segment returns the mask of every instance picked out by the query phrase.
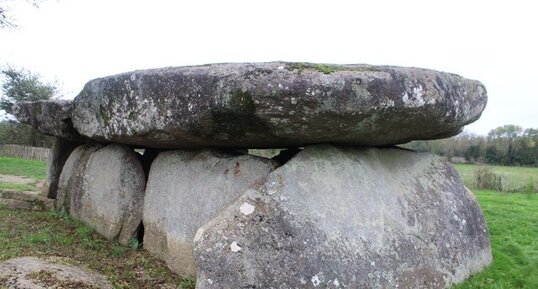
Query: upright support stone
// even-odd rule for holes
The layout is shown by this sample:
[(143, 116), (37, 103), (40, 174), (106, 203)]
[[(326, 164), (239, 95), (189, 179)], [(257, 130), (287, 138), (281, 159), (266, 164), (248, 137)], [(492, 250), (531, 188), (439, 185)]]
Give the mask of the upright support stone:
[(136, 233), (142, 219), (142, 214), (144, 191), (146, 180), (142, 165), (134, 151), (128, 147), (121, 145), (111, 144), (93, 153), (89, 157), (82, 184), (83, 188), (80, 195), (74, 196), (74, 203), (71, 207), (71, 214), (84, 222), (106, 238), (112, 240), (117, 239), (120, 244), (127, 245), (132, 238), (136, 237)]
[(142, 218), (143, 199), (145, 184), (145, 176), (143, 168), (135, 152), (126, 146), (112, 144), (105, 147), (93, 145), (84, 145), (77, 148), (67, 161), (61, 176), (58, 203), (60, 208), (68, 209), (71, 215), (87, 224), (106, 238), (112, 240), (116, 239), (122, 244), (127, 245), (131, 239), (135, 237)]
[(259, 190), (250, 190), (197, 232), (194, 254), (197, 268), (197, 289), (220, 288), (362, 288), (444, 288), (461, 281), (490, 263), (492, 259), (486, 224), (476, 200), (463, 185), (457, 173), (450, 164), (436, 156), (397, 149), (374, 149), (344, 148), (322, 145), (306, 148), (285, 164), (270, 174), (265, 185)]
[(168, 266), (174, 271), (183, 275), (195, 275), (194, 260), (192, 256), (193, 240), (196, 230), (201, 226), (216, 216), (230, 203), (247, 189), (252, 188), (257, 188), (264, 183), (267, 175), (276, 167), (276, 163), (270, 160), (247, 155), (231, 155), (208, 150), (202, 151), (170, 151), (160, 153), (152, 164), (146, 190), (144, 205), (144, 248), (154, 255), (166, 261)]
[(55, 209), (67, 212), (71, 211), (71, 204), (74, 203), (74, 196), (80, 195), (82, 190), (83, 190), (82, 183), (89, 157), (94, 152), (102, 148), (102, 145), (96, 144), (88, 143), (79, 146), (70, 154), (63, 167), (59, 178), (58, 185), (57, 194), (55, 202)]
[(52, 146), (49, 151), (47, 159), (47, 179), (45, 185), (45, 193), (48, 198), (55, 199), (57, 194), (58, 183), (62, 169), (66, 161), (74, 149), (82, 143), (76, 142), (56, 137), (55, 136)]

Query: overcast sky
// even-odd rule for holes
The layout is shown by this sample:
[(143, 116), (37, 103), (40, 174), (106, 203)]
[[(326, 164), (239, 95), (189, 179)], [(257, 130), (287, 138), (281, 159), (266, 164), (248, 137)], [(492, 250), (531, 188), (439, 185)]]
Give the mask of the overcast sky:
[(58, 80), (65, 98), (74, 98), (89, 79), (137, 69), (224, 62), (299, 61), (330, 63), (367, 63), (421, 67), (451, 72), (482, 81), (488, 89), (489, 103), (481, 119), (466, 128), (471, 132), (485, 134), (491, 129), (504, 124), (516, 124), (525, 127), (538, 127), (538, 55), (538, 19), (535, 1), (374, 1), (252, 1), (180, 1), (50, 0), (43, 2), (36, 8), (24, 1), (1, 0), (0, 5), (6, 6), (20, 28), (11, 30), (0, 29), (0, 64), (27, 68), (50, 80)]

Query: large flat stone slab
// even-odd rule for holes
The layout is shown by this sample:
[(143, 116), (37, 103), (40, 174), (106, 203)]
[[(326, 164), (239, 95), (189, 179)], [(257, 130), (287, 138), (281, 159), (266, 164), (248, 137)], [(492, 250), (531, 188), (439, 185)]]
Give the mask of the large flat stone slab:
[(457, 173), (450, 164), (436, 156), (397, 149), (371, 149), (341, 148), (323, 145), (307, 147), (284, 165), (272, 172), (261, 189), (248, 191), (214, 219), (202, 227), (196, 234), (194, 255), (197, 269), (197, 289), (222, 288), (388, 288), (424, 289), (446, 288), (479, 271), (492, 261), (491, 251), (486, 224), (475, 198), (463, 185)]
[(152, 163), (147, 185), (144, 203), (144, 248), (154, 255), (164, 260), (171, 269), (181, 275), (195, 275), (194, 260), (192, 254), (194, 236), (198, 228), (216, 216), (247, 189), (257, 188), (264, 183), (267, 176), (276, 166), (276, 162), (270, 160), (248, 155), (235, 155), (209, 150), (188, 151), (178, 150), (160, 153)]
[(71, 119), (72, 107), (72, 100), (41, 100), (39, 101), (26, 101), (15, 103), (12, 108), (12, 112), (20, 122), (28, 124), (35, 128), (45, 135), (56, 136), (65, 139), (78, 141), (84, 139), (76, 130), (73, 126)]
[(299, 146), (322, 143), (376, 146), (403, 143), (411, 140), (444, 138), (457, 134), (463, 126), (477, 120), (485, 107), (487, 99), (485, 87), (479, 82), (448, 73), (416, 68), (360, 65), (331, 65), (300, 63), (271, 62), (265, 63), (214, 64), (201, 66), (179, 67), (135, 71), (89, 81), (74, 101), (73, 124), (80, 134), (95, 140), (116, 142), (154, 148), (194, 148), (215, 147), (238, 148), (265, 148)]

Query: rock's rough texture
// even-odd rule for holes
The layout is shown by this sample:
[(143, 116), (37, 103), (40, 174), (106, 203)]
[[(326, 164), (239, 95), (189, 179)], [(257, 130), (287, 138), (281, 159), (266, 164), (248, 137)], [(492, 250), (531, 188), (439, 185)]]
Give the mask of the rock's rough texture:
[(464, 186), (454, 168), (439, 157), (397, 149), (372, 149), (340, 148), (324, 145), (307, 147), (284, 165), (270, 174), (266, 184), (259, 190), (251, 190), (235, 201), (217, 217), (202, 227), (196, 234), (194, 255), (197, 269), (197, 289), (218, 288), (427, 288), (445, 288), (464, 279), (490, 263), (492, 258), (486, 225), (477, 202)]
[(114, 288), (106, 279), (105, 277), (92, 271), (71, 265), (66, 265), (64, 259), (51, 257), (46, 259), (41, 259), (33, 257), (22, 257), (5, 261), (0, 264), (0, 288), (15, 289), (21, 288), (28, 289), (67, 288), (108, 289)]
[(83, 146), (76, 149), (67, 161), (62, 174), (67, 180), (61, 180), (59, 201), (64, 204), (68, 203), (69, 211), (72, 216), (83, 221), (109, 240), (118, 239), (119, 243), (127, 245), (130, 239), (135, 237), (142, 218), (143, 200), (145, 184), (145, 175), (142, 165), (134, 151), (127, 147), (120, 145), (112, 144), (102, 148), (95, 146)]
[(59, 178), (63, 167), (67, 159), (75, 148), (82, 144), (78, 142), (75, 142), (60, 138), (55, 138), (52, 146), (49, 151), (47, 159), (47, 177), (45, 185), (47, 196), (52, 199), (56, 199)]
[(70, 207), (75, 201), (74, 197), (77, 196), (83, 195), (83, 188), (82, 186), (88, 160), (92, 153), (102, 148), (102, 145), (88, 143), (79, 146), (70, 154), (63, 167), (59, 178), (58, 185), (57, 194), (55, 202), (55, 208), (62, 211), (71, 212)]
[(72, 107), (72, 101), (68, 100), (43, 100), (41, 101), (32, 101), (18, 102), (12, 106), (12, 112), (20, 122), (28, 124), (37, 129), (42, 133), (48, 135), (55, 136), (66, 139), (79, 141), (83, 139), (73, 126), (71, 119)]
[(121, 145), (111, 144), (92, 153), (88, 159), (82, 182), (82, 189), (79, 194), (72, 197), (73, 202), (70, 207), (71, 214), (75, 217), (80, 219), (106, 238), (111, 240), (118, 238), (119, 243), (127, 245), (130, 239), (135, 237), (142, 218), (143, 201), (145, 184), (146, 179), (143, 168), (135, 152), (129, 148)]
[(276, 163), (269, 160), (248, 155), (233, 155), (207, 150), (202, 151), (170, 151), (160, 153), (152, 164), (146, 190), (144, 205), (144, 248), (154, 255), (166, 261), (168, 266), (174, 271), (183, 275), (194, 275), (194, 261), (192, 256), (193, 238), (198, 228), (210, 220), (247, 189), (252, 188), (257, 188), (264, 183), (267, 175), (276, 167)]
[(93, 80), (88, 83), (74, 101), (73, 124), (82, 135), (101, 141), (109, 141), (158, 148), (193, 148), (216, 147), (241, 148), (266, 148), (299, 146), (322, 143), (375, 146), (402, 143), (412, 140), (444, 138), (457, 134), (463, 126), (477, 120), (485, 107), (487, 99), (485, 88), (481, 83), (452, 74), (423, 69), (385, 66), (349, 65), (344, 66), (300, 63), (272, 62), (268, 63), (219, 64), (135, 71)]

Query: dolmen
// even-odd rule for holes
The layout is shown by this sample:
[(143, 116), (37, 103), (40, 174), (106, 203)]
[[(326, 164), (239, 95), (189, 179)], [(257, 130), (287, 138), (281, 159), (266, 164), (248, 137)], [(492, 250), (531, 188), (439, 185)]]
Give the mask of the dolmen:
[[(463, 184), (455, 169), (443, 158), (427, 153), (415, 152), (396, 146), (410, 141), (445, 138), (458, 134), (464, 126), (477, 120), (486, 106), (487, 94), (482, 83), (453, 74), (424, 69), (384, 66), (271, 62), (260, 63), (216, 64), (135, 71), (91, 80), (73, 101), (59, 100), (17, 103), (12, 109), (19, 121), (30, 124), (42, 133), (56, 137), (48, 159), (48, 197), (55, 199), (55, 207), (83, 221), (105, 237), (125, 245), (137, 239), (147, 251), (161, 259), (177, 274), (196, 276), (198, 288), (447, 288), (481, 270), (492, 261), (487, 225), (474, 196)], [(279, 149), (273, 158), (253, 155), (251, 149)]]

